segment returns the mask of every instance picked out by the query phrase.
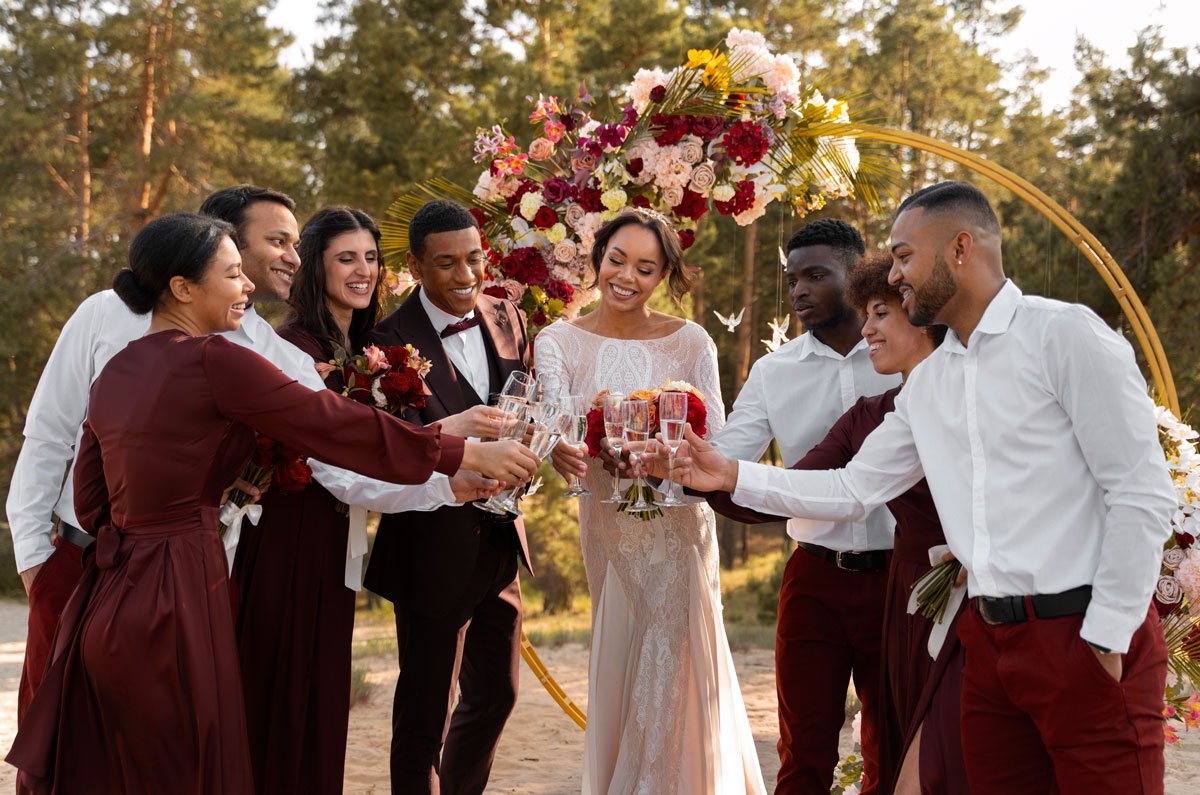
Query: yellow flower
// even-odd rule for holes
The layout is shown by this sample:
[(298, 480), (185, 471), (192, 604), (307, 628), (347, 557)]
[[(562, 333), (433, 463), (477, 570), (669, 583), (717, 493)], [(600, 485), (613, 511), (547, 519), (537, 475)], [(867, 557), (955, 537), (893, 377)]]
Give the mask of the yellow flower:
[(707, 87), (723, 91), (728, 87), (730, 79), (730, 72), (726, 55), (722, 54), (710, 60), (706, 64), (702, 81)]
[(693, 49), (688, 49), (688, 60), (685, 65), (685, 68), (695, 68), (709, 63), (714, 57), (713, 51), (708, 49), (701, 50)]

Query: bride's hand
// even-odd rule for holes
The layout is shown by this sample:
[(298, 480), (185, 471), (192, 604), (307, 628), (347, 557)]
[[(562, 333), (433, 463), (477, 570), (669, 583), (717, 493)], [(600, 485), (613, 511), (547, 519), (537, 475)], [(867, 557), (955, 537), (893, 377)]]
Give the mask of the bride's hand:
[(736, 488), (738, 471), (738, 462), (727, 458), (720, 453), (709, 443), (694, 433), (689, 423), (685, 430), (684, 441), (676, 453), (673, 474), (675, 481), (693, 490), (706, 492), (717, 491), (731, 492)]

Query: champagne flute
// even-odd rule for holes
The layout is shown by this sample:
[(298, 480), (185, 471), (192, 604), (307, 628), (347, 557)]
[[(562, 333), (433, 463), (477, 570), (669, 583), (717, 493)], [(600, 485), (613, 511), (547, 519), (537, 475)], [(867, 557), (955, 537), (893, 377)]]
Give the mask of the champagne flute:
[[(588, 426), (587, 414), (590, 408), (590, 401), (584, 396), (571, 395), (563, 398), (561, 404), (564, 411), (570, 418), (565, 436), (568, 443), (577, 448), (582, 445), (586, 437)], [(563, 496), (570, 497), (588, 496), (592, 493), (583, 484), (581, 479), (573, 475), (568, 478), (569, 487)]]
[[(606, 437), (619, 460), (622, 447), (624, 443), (623, 428), (623, 419), (621, 406), (626, 396), (620, 393), (611, 393), (604, 396), (603, 409), (603, 417)], [(621, 503), (621, 497), (619, 489), (621, 477), (618, 467), (615, 477), (612, 495), (604, 503)]]
[[(621, 409), (625, 447), (629, 449), (631, 461), (636, 465), (639, 456), (644, 450), (650, 436), (651, 426), (649, 400), (629, 399), (622, 402)], [(625, 509), (630, 512), (642, 512), (652, 510), (656, 507), (644, 499), (645, 482), (639, 474), (635, 481), (636, 500)]]
[[(530, 449), (543, 462), (556, 445), (567, 428), (570, 417), (557, 406), (549, 403), (535, 403), (530, 407), (529, 416), (535, 426), (530, 443)], [(492, 498), (481, 507), (485, 510), (499, 514), (510, 513), (521, 515), (516, 503), (527, 487), (527, 483), (512, 488)]]
[(659, 506), (673, 507), (687, 504), (674, 493), (672, 480), (674, 459), (677, 450), (683, 441), (687, 415), (688, 397), (686, 393), (669, 391), (659, 395), (658, 408), (662, 438), (668, 449), (668, 472), (664, 498), (656, 501)]
[[(497, 436), (498, 440), (508, 440), (523, 441), (525, 434), (528, 413), (530, 406), (523, 396), (507, 395), (501, 395), (496, 406), (506, 413), (500, 420)], [(485, 501), (472, 503), (478, 508), (493, 513), (504, 513), (505, 511), (495, 509), (492, 505), (495, 496)]]

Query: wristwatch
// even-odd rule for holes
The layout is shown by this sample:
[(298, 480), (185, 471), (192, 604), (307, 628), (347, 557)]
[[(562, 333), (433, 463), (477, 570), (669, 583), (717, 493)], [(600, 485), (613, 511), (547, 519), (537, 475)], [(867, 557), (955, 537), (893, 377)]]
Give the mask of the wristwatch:
[(1088, 641), (1085, 641), (1092, 649), (1101, 654), (1110, 654), (1115, 653), (1110, 649)]

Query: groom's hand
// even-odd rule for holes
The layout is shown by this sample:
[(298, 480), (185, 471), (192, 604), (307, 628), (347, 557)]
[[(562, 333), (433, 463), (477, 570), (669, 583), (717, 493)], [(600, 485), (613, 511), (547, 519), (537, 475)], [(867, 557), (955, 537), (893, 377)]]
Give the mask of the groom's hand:
[(519, 442), (510, 440), (483, 443), (467, 442), (464, 448), (464, 453), (460, 468), (477, 471), (488, 477), (510, 484), (524, 483), (535, 473), (541, 461), (529, 448)]
[(508, 414), (498, 408), (481, 405), (477, 405), (457, 414), (450, 416), (438, 421), (444, 433), (466, 438), (470, 437), (477, 438), (483, 441), (488, 441), (496, 439), (502, 421)]
[(699, 491), (717, 491), (732, 492), (736, 488), (738, 472), (738, 462), (727, 458), (720, 453), (710, 444), (695, 434), (689, 424), (685, 430), (685, 439), (676, 454), (674, 472), (675, 480), (686, 487)]
[(477, 472), (460, 469), (450, 480), (450, 485), (456, 499), (460, 503), (464, 503), (486, 499), (499, 493), (503, 487), (503, 482), (490, 478), (488, 478)]
[(587, 472), (586, 453), (587, 449), (586, 445), (574, 446), (564, 440), (560, 440), (551, 453), (552, 464), (555, 470), (566, 479), (572, 476), (577, 477), (585, 477)]

